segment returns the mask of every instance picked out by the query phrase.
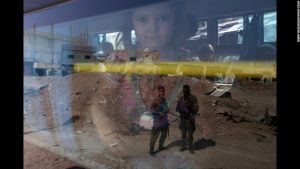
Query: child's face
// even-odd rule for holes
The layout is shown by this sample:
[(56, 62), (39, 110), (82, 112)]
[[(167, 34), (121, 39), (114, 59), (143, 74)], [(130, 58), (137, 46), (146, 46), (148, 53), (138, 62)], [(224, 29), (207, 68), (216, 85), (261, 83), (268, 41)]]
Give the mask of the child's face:
[(147, 7), (140, 8), (135, 10), (132, 15), (133, 27), (136, 33), (137, 38), (139, 43), (138, 42), (139, 47), (143, 50), (147, 48), (150, 50), (163, 50), (170, 42), (174, 27), (174, 23), (175, 19), (174, 13), (170, 7), (165, 4), (161, 4), (159, 5), (155, 5)]

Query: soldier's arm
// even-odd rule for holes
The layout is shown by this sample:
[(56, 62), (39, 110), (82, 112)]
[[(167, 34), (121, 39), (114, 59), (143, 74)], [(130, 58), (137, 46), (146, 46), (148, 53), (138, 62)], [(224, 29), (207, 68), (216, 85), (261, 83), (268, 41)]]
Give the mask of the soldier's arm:
[(176, 112), (180, 112), (180, 106), (182, 103), (181, 104), (182, 100), (182, 98), (181, 96), (177, 102), (176, 108)]

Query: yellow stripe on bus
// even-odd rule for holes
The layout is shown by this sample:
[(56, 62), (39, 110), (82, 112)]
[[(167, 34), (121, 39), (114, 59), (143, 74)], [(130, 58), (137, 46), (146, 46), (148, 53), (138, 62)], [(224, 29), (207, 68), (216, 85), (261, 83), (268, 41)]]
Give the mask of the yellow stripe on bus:
[(136, 62), (114, 63), (78, 63), (74, 65), (74, 72), (103, 72), (110, 73), (133, 74), (143, 74), (176, 75), (183, 76), (181, 75), (190, 76), (217, 76), (218, 74), (227, 75), (234, 75), (240, 77), (258, 77), (267, 76), (272, 78), (276, 78), (276, 61), (244, 62), (241, 61), (237, 62), (188, 62), (184, 62), (160, 62), (140, 63)]

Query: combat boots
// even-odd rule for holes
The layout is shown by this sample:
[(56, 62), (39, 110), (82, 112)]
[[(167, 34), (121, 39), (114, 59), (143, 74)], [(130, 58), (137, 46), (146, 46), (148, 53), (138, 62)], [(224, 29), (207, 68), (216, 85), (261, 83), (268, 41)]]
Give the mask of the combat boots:
[(158, 149), (158, 151), (167, 150), (168, 148), (164, 146), (160, 145)]
[(154, 156), (154, 146), (150, 146), (149, 154), (152, 156)]
[(182, 145), (180, 149), (178, 150), (181, 151), (185, 151), (186, 149), (186, 143), (187, 145), (186, 140), (182, 140)]
[(194, 154), (193, 148), (191, 147), (189, 147), (189, 152), (192, 154)]
[(183, 146), (178, 150), (181, 151), (185, 151), (187, 149), (185, 148), (187, 147)]

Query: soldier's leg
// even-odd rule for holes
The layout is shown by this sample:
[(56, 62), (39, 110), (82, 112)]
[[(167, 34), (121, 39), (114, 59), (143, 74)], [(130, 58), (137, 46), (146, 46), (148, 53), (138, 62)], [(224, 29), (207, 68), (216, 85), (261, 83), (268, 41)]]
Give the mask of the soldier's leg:
[(155, 143), (159, 135), (159, 131), (156, 129), (152, 129), (151, 132), (150, 145), (150, 149), (149, 152), (151, 156), (152, 154), (153, 156), (154, 152)]
[(188, 147), (190, 152), (193, 153), (194, 153), (193, 150), (193, 146), (192, 148), (193, 142), (193, 136), (194, 130), (190, 129), (187, 131), (188, 137)]
[(182, 141), (182, 145), (180, 149), (180, 151), (184, 151), (186, 149), (187, 137), (187, 130), (185, 129), (181, 129), (182, 136), (181, 137)]
[(159, 150), (167, 149), (163, 146), (165, 141), (166, 140), (169, 128), (165, 128), (161, 130), (161, 136), (159, 142)]

